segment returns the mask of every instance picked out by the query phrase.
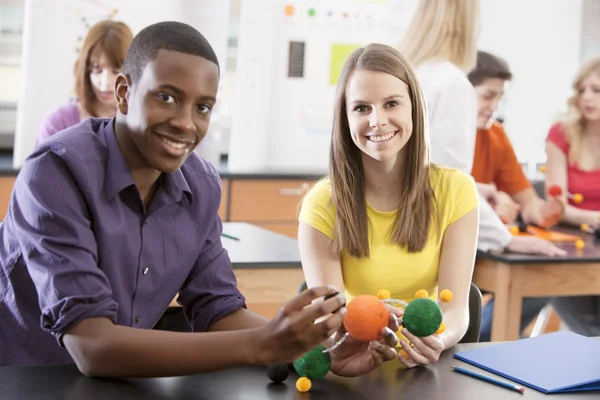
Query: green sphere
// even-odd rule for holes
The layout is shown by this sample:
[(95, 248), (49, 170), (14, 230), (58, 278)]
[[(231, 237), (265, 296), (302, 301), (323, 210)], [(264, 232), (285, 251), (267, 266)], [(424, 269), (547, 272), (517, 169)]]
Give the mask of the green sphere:
[(319, 345), (300, 358), (294, 361), (293, 365), (296, 371), (301, 377), (305, 377), (311, 380), (316, 380), (325, 376), (329, 371), (331, 367), (331, 359), (329, 353), (322, 353), (326, 349), (323, 345)]
[(435, 333), (440, 327), (442, 320), (442, 311), (439, 305), (433, 300), (426, 298), (420, 298), (411, 302), (406, 308), (402, 317), (404, 327), (410, 332), (416, 336), (421, 337), (429, 336)]

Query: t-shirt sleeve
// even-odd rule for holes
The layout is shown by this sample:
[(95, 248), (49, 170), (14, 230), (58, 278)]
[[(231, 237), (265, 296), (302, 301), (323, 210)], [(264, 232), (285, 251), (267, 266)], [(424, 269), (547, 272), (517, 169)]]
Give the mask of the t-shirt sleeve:
[(506, 133), (503, 127), (497, 126), (495, 134), (499, 136), (494, 143), (498, 143), (498, 148), (491, 150), (499, 155), (498, 160), (502, 162), (498, 167), (497, 173), (494, 179), (497, 189), (511, 195), (515, 194), (530, 187), (531, 184), (525, 175), (519, 162), (509, 138)]
[(448, 196), (453, 207), (451, 211), (448, 225), (452, 224), (477, 207), (479, 203), (478, 193), (476, 187), (474, 179), (470, 176), (458, 171), (452, 171), (447, 174), (448, 181)]
[(547, 137), (547, 141), (551, 142), (557, 146), (567, 156), (570, 148), (570, 146), (568, 142), (563, 128), (561, 124), (555, 124), (550, 130)]
[(303, 222), (311, 226), (330, 238), (334, 239), (334, 231), (335, 211), (332, 201), (331, 203), (332, 195), (329, 180), (324, 180), (318, 182), (305, 196), (303, 200), (298, 219)]

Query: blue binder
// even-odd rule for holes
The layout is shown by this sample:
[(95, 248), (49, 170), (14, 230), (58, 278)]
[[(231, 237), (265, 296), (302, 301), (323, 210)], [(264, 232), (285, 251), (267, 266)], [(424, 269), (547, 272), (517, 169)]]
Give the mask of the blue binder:
[(600, 340), (590, 338), (567, 331), (560, 331), (532, 338), (523, 339), (512, 342), (506, 342), (453, 354), (455, 358), (468, 363), (547, 394), (596, 390), (600, 390)]

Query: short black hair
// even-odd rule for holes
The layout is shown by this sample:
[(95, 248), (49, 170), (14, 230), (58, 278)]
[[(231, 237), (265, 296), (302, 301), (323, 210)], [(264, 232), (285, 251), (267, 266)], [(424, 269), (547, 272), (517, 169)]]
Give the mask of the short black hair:
[(475, 68), (468, 74), (468, 78), (473, 86), (477, 86), (487, 79), (498, 78), (509, 82), (512, 78), (512, 74), (506, 61), (499, 57), (483, 51), (477, 51), (477, 60)]
[(146, 65), (151, 61), (155, 59), (158, 51), (162, 49), (184, 53), (201, 57), (213, 62), (219, 67), (218, 59), (212, 47), (203, 35), (194, 28), (184, 23), (173, 21), (166, 21), (150, 25), (141, 30), (133, 39), (129, 47), (123, 66), (123, 72), (131, 78), (132, 83), (136, 83), (140, 78)]

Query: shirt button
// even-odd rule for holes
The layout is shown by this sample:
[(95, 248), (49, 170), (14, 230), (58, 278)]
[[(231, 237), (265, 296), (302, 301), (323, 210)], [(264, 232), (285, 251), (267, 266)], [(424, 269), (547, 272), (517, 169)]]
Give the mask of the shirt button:
[(140, 317), (138, 316), (136, 316), (135, 321), (137, 324), (140, 320)]
[(147, 268), (146, 267), (143, 271), (143, 274), (146, 275), (147, 274), (149, 269)]

